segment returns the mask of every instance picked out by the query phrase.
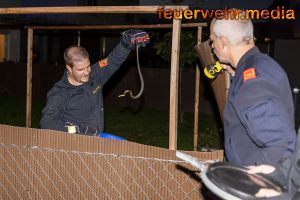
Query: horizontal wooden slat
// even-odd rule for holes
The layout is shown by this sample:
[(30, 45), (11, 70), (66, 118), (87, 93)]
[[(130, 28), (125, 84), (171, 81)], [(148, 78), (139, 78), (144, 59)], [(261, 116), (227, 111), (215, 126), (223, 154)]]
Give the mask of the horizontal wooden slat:
[[(150, 24), (148, 25), (95, 25), (75, 26), (27, 26), (24, 28), (31, 29), (50, 30), (82, 30), (99, 29), (97, 30), (104, 29), (124, 29), (131, 28), (150, 29), (168, 28), (172, 28), (172, 24)], [(207, 26), (207, 24), (205, 23), (189, 23), (187, 24), (182, 24), (181, 27), (200, 27)]]
[[(26, 7), (4, 8), (0, 8), (0, 14), (47, 14), (68, 13), (156, 13), (157, 11), (161, 6), (68, 6), (64, 7)], [(184, 9), (182, 10), (188, 9), (188, 6), (166, 6), (163, 8), (168, 9)]]

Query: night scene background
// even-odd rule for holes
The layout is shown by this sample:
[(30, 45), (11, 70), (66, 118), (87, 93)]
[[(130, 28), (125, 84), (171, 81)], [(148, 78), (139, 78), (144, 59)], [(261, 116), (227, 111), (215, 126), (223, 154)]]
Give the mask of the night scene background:
[[(117, 96), (128, 88), (138, 91), (140, 85), (136, 67), (136, 53), (133, 51), (121, 68), (104, 87), (104, 100), (107, 108), (105, 114), (105, 127), (108, 132), (118, 132), (118, 134), (136, 142), (167, 147), (165, 143), (157, 139), (163, 134), (168, 135), (168, 123), (170, 72), (169, 56), (157, 53), (156, 44), (166, 43), (169, 48), (167, 36), (171, 29), (147, 29), (152, 41), (146, 48), (140, 49), (140, 62), (145, 81), (145, 89), (141, 98), (136, 100), (128, 98), (119, 99)], [(29, 14), (25, 15), (0, 15), (0, 67), (1, 71), (0, 88), (0, 123), (21, 126), (25, 124), (27, 38), (26, 26), (47, 25), (120, 25), (172, 23), (172, 20), (161, 19), (155, 14)], [(254, 27), (256, 43), (260, 50), (274, 58), (284, 68), (288, 75), (292, 89), (300, 86), (300, 30), (300, 0), (279, 1), (263, 0), (147, 0), (116, 0), (112, 1), (96, 0), (11, 0), (0, 2), (0, 8), (19, 7), (76, 6), (106, 6), (171, 5), (189, 5), (191, 9), (221, 9), (226, 7), (230, 8), (253, 9), (276, 9), (278, 5), (295, 11), (296, 20), (254, 20)], [(64, 71), (63, 52), (68, 46), (79, 44), (86, 48), (90, 55), (91, 64), (106, 57), (119, 40), (122, 30), (34, 30), (33, 63), (33, 120), (32, 127), (38, 128), (38, 122), (41, 115), (41, 110), (45, 104), (47, 91), (60, 79)], [(191, 52), (183, 58), (180, 63), (179, 104), (179, 127), (181, 131), (190, 134), (191, 140), (193, 133), (192, 129), (195, 93), (195, 66), (198, 61), (193, 48), (196, 43), (196, 28), (182, 28), (181, 52)], [(202, 139), (207, 142), (200, 143), (200, 147), (217, 148), (222, 148), (222, 126), (214, 97), (207, 79), (201, 74), (200, 98), (199, 111), (199, 127)], [(300, 116), (300, 97), (294, 92), (296, 122), (298, 123)], [(202, 42), (209, 38), (209, 29), (203, 27)], [(203, 22), (210, 22), (198, 19), (196, 20), (183, 20), (182, 23)], [(156, 137), (145, 141), (146, 133)], [(217, 138), (218, 142), (210, 142), (209, 136)], [(132, 121), (121, 122), (132, 115)], [(115, 123), (127, 124), (127, 126), (117, 127)], [(163, 128), (155, 125), (161, 122), (165, 123)], [(191, 149), (191, 143), (181, 148)], [(161, 113), (162, 118), (157, 117), (156, 113)], [(133, 135), (122, 135), (126, 131)], [(156, 117), (158, 122), (152, 122)], [(160, 132), (156, 136), (153, 132)]]

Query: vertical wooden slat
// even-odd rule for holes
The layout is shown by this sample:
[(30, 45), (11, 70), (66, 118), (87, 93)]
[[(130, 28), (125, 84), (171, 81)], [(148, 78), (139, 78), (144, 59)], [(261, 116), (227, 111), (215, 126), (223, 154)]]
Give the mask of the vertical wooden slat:
[(230, 75), (227, 71), (225, 74), (225, 79), (226, 83), (225, 81), (226, 85), (225, 83), (226, 87), (225, 86), (226, 93), (225, 91), (226, 95), (225, 93), (226, 100), (227, 99), (230, 86), (231, 82), (230, 77)]
[(178, 89), (179, 67), (179, 62), (180, 44), (181, 22), (181, 20), (177, 19), (173, 19), (173, 27), (172, 40), (171, 61), (170, 93), (170, 106), (169, 127), (169, 149), (172, 150), (176, 150), (177, 148), (177, 130), (178, 108)]
[[(194, 114), (194, 150), (195, 151), (197, 150), (198, 140), (198, 123), (199, 113), (199, 109), (200, 85), (200, 67), (197, 63), (196, 65), (195, 88), (195, 97)], [(201, 43), (202, 33), (202, 28), (203, 27), (199, 26), (197, 32), (197, 45)]]
[(31, 127), (31, 119), (32, 101), (32, 64), (33, 46), (33, 29), (28, 29), (28, 34), (27, 59), (27, 83), (26, 102), (26, 127)]

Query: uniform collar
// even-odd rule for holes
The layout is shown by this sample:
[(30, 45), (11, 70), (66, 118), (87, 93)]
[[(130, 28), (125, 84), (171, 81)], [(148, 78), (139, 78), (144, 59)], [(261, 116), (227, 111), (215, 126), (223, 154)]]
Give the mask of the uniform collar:
[(68, 72), (66, 68), (64, 72), (63, 78), (62, 78), (64, 83), (67, 87), (76, 89), (77, 88), (84, 88), (86, 84), (87, 85), (86, 83), (85, 83), (78, 86), (73, 85), (69, 82), (68, 77)]
[(65, 69), (63, 77), (63, 81), (66, 85), (67, 86), (73, 88), (77, 87), (69, 83), (68, 77), (68, 73), (67, 69)]
[(254, 55), (259, 54), (260, 52), (260, 50), (256, 47), (254, 47), (252, 48), (245, 53), (241, 58), (238, 63), (236, 68), (236, 72), (242, 65), (243, 67), (243, 65), (246, 61), (247, 60)]

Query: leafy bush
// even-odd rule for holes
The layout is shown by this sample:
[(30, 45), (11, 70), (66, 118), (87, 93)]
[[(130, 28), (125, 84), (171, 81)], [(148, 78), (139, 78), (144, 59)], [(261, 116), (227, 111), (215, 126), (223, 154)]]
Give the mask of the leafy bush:
[[(196, 61), (197, 60), (196, 53), (194, 50), (194, 46), (196, 45), (197, 41), (197, 39), (195, 31), (183, 31), (181, 32), (180, 45), (180, 54), (179, 61), (180, 67), (185, 67), (185, 68), (193, 66), (195, 65), (193, 65)], [(172, 34), (173, 33), (169, 32), (164, 35), (160, 41), (155, 43), (154, 46), (157, 55), (161, 57), (161, 58), (169, 63), (171, 62), (171, 56), (172, 38)]]

